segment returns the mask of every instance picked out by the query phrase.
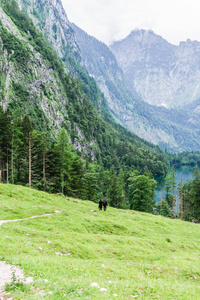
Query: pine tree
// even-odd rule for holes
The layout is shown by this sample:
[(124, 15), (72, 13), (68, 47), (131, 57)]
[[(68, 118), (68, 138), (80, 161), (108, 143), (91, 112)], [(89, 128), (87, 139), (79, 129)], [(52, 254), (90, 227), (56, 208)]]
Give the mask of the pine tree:
[(11, 119), (10, 115), (8, 111), (3, 111), (2, 107), (0, 107), (0, 167), (2, 175), (3, 180), (7, 182), (8, 184), (9, 170), (9, 165), (11, 150), (12, 146), (11, 145), (12, 136), (11, 138)]
[(85, 200), (88, 200), (86, 199), (96, 202), (98, 202), (100, 191), (98, 184), (98, 178), (99, 176), (98, 169), (96, 169), (96, 166), (90, 163), (89, 163), (86, 168), (83, 175), (82, 180), (82, 185), (81, 198)]
[(23, 155), (24, 153), (23, 149), (24, 141), (22, 123), (19, 110), (15, 110), (12, 115), (12, 152), (13, 160), (12, 165), (13, 179), (13, 183), (20, 183), (19, 177), (20, 177), (19, 171), (21, 167), (22, 161), (24, 159)]
[(110, 173), (110, 178), (109, 182), (108, 195), (110, 206), (115, 207), (117, 207), (116, 189), (117, 187), (117, 177), (114, 167), (112, 166)]
[(156, 212), (160, 215), (167, 217), (172, 217), (172, 213), (168, 203), (166, 202), (168, 201), (162, 200), (156, 205)]
[(62, 128), (58, 136), (57, 142), (55, 146), (56, 152), (56, 154), (58, 158), (58, 164), (56, 167), (59, 174), (60, 183), (61, 187), (61, 193), (63, 194), (67, 194), (70, 190), (70, 182), (71, 180), (70, 175), (71, 161), (71, 157), (69, 141), (66, 130)]
[(124, 186), (125, 188), (124, 179), (124, 173), (122, 169), (120, 169), (120, 171), (116, 181), (116, 207), (122, 209), (122, 208), (126, 208), (125, 199), (125, 191)]
[(22, 140), (20, 157), (19, 166), (19, 171), (18, 169), (19, 175), (19, 179), (21, 183), (28, 183), (30, 187), (31, 185), (31, 159), (31, 150), (32, 146), (31, 139), (33, 127), (32, 122), (28, 116), (26, 114), (23, 119), (21, 125), (22, 129)]
[(200, 219), (200, 174), (199, 170), (198, 165), (196, 165), (194, 170), (193, 175), (194, 178), (192, 182), (191, 189), (192, 204), (194, 209), (193, 214), (196, 219)]
[(153, 208), (154, 208), (156, 204), (154, 198), (154, 191), (156, 187), (156, 181), (153, 179), (151, 179), (144, 175), (139, 175), (139, 171), (135, 171), (130, 174), (129, 181), (129, 190), (130, 204), (130, 208), (135, 210), (147, 212), (153, 212)]
[(72, 153), (72, 157), (70, 171), (70, 179), (71, 177), (70, 186), (70, 191), (69, 195), (75, 197), (81, 197), (82, 184), (83, 172), (83, 162), (80, 157), (76, 153)]
[(175, 194), (176, 182), (175, 177), (176, 179), (176, 174), (174, 166), (172, 166), (171, 170), (169, 175), (166, 176), (165, 181), (165, 188), (166, 192), (165, 199), (169, 205), (172, 210), (175, 205)]
[(43, 137), (43, 133), (40, 132), (36, 130), (33, 130), (32, 133), (32, 184), (39, 189), (44, 189), (43, 172), (44, 172), (43, 167), (44, 169), (44, 164), (45, 162), (43, 161), (44, 157), (43, 158), (44, 152), (44, 148), (43, 141), (44, 143)]

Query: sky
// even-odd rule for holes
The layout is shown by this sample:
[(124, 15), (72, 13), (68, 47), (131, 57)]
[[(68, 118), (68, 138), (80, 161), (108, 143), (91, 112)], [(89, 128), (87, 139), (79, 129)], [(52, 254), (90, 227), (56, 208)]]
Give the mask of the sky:
[(62, 2), (70, 22), (74, 23), (89, 34), (95, 37), (99, 40), (107, 44), (125, 38), (133, 29), (152, 29), (156, 34), (160, 35), (172, 44), (178, 45), (180, 41), (186, 41), (187, 39), (200, 41), (200, 0), (61, 0)]

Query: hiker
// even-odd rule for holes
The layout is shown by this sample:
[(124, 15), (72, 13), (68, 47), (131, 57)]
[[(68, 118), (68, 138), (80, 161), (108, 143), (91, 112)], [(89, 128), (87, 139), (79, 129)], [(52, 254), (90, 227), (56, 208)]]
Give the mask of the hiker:
[(108, 203), (107, 202), (105, 197), (103, 201), (104, 211), (106, 211), (106, 208)]
[(99, 210), (102, 210), (103, 203), (101, 199), (100, 198), (99, 205)]

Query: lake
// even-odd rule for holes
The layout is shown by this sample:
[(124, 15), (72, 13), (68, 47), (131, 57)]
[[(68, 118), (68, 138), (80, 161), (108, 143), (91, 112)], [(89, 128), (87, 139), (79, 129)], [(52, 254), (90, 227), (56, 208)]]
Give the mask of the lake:
[[(175, 165), (176, 176), (176, 180), (177, 184), (180, 182), (181, 178), (181, 172), (182, 174), (182, 178), (183, 182), (186, 182), (188, 180), (193, 178), (193, 173), (195, 166), (180, 166), (176, 167)], [(156, 202), (158, 202), (162, 199), (163, 199), (166, 193), (165, 189), (164, 191), (165, 183), (164, 177), (160, 177), (155, 177), (156, 182), (157, 180), (158, 186), (155, 192), (156, 194), (155, 198)], [(169, 172), (170, 174), (170, 169)]]

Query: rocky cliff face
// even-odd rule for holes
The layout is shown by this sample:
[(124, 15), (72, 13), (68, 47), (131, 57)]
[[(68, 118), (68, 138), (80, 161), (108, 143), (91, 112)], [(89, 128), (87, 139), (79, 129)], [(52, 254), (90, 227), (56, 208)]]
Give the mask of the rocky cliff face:
[[(141, 137), (156, 144), (174, 151), (187, 150), (195, 150), (199, 148), (199, 123), (197, 115), (173, 112), (173, 114), (165, 109), (156, 109), (147, 103), (140, 101), (137, 93), (133, 91), (132, 87), (128, 89), (123, 73), (117, 63), (116, 59), (106, 45), (87, 35), (79, 29), (77, 29), (70, 24), (59, 0), (54, 1), (50, 0), (29, 1), (28, 7), (26, 0), (19, 0), (21, 7), (28, 12), (29, 15), (57, 52), (64, 63), (67, 72), (79, 77), (82, 81), (82, 85), (85, 95), (89, 95), (91, 101), (98, 110), (104, 109), (102, 102), (103, 97), (96, 85), (95, 78), (99, 86), (106, 97), (109, 108), (116, 120)], [(26, 99), (25, 103), (30, 111), (34, 106), (45, 113), (47, 118), (51, 121), (52, 130), (58, 130), (62, 124), (64, 119), (70, 125), (67, 108), (74, 111), (71, 117), (78, 122), (81, 122), (75, 110), (84, 109), (81, 97), (79, 97), (68, 106), (68, 100), (62, 85), (54, 72), (45, 61), (37, 63), (37, 54), (33, 50), (27, 59), (31, 71), (21, 69), (14, 65), (8, 53), (8, 58), (4, 52), (2, 58), (10, 68), (8, 72), (3, 71), (2, 80), (6, 85), (2, 85), (3, 105), (15, 105), (16, 91), (20, 89), (23, 93), (23, 85), (29, 92), (25, 93)], [(80, 128), (75, 126), (73, 130), (78, 142), (75, 142), (75, 147), (79, 149), (85, 143), (78, 133)], [(81, 55), (89, 73), (93, 77), (89, 77), (82, 64)], [(173, 53), (163, 62), (163, 68), (165, 68)], [(28, 43), (29, 38), (28, 33), (24, 42), (31, 49), (32, 46)], [(187, 126), (183, 122), (183, 115), (186, 120)], [(164, 50), (167, 42), (163, 42), (163, 48)], [(35, 73), (35, 79), (31, 76)], [(171, 119), (171, 115), (177, 117)], [(84, 135), (84, 127), (81, 136)], [(142, 60), (145, 56), (145, 53), (143, 53)], [(16, 76), (17, 72), (22, 72)], [(14, 79), (16, 82), (13, 86)], [(41, 69), (37, 66), (41, 65)], [(31, 74), (26, 75), (27, 72)]]
[[(136, 92), (132, 87), (128, 88), (124, 75), (115, 58), (107, 46), (89, 35), (75, 25), (72, 24), (82, 55), (83, 61), (89, 73), (94, 77), (105, 96), (108, 102), (109, 108), (118, 121), (130, 130), (146, 140), (167, 148), (174, 151), (198, 149), (198, 134), (199, 120), (198, 115), (194, 115), (188, 111), (169, 110), (163, 107), (156, 107), (142, 101)], [(160, 37), (157, 46), (154, 45), (157, 38), (152, 32), (148, 32), (145, 41), (138, 37), (138, 42), (140, 41), (144, 45), (151, 44), (155, 51), (150, 51), (152, 56), (156, 56), (148, 63), (152, 65), (162, 62), (162, 68), (167, 72), (169, 63), (174, 55), (175, 46), (166, 50), (168, 43)], [(131, 56), (132, 60), (140, 59), (145, 67), (145, 58), (147, 54), (145, 49), (142, 53), (135, 52), (135, 57)], [(128, 68), (129, 61), (123, 59), (121, 64), (124, 69)], [(125, 45), (122, 52), (126, 59), (127, 53), (128, 45)], [(160, 58), (154, 54), (163, 48), (162, 53)], [(141, 82), (144, 74), (141, 71)], [(136, 65), (135, 72), (139, 72)]]
[(72, 71), (73, 67), (72, 68), (70, 60), (68, 60), (69, 56), (74, 57), (75, 61), (81, 62), (81, 57), (79, 47), (76, 40), (74, 32), (71, 27), (68, 19), (64, 9), (60, 0), (32, 0), (28, 2), (28, 6), (26, 0), (17, 0), (18, 3), (21, 9), (25, 11), (33, 21), (36, 26), (41, 30), (45, 37), (53, 47), (56, 51), (59, 56), (65, 61), (69, 70)]
[[(0, 56), (1, 60), (0, 67), (1, 84), (0, 91), (2, 97), (0, 103), (4, 109), (10, 105), (14, 107), (20, 99), (18, 97), (20, 92), (23, 96), (24, 106), (22, 110), (26, 107), (27, 113), (36, 103), (44, 113), (50, 122), (49, 123), (54, 133), (61, 129), (65, 113), (60, 112), (60, 106), (66, 104), (67, 98), (61, 95), (64, 94), (63, 88), (53, 72), (53, 70), (42, 57), (28, 42), (21, 34), (17, 28), (7, 15), (0, 9), (0, 17), (2, 22), (0, 26), (0, 31), (1, 35), (0, 40)], [(23, 61), (18, 62), (14, 58), (18, 53), (23, 45), (24, 51), (22, 55), (24, 54), (26, 66), (24, 66)], [(14, 48), (15, 50), (6, 47), (6, 40), (9, 39), (11, 44), (10, 48)], [(13, 47), (11, 46), (18, 44), (19, 48)]]
[(89, 35), (74, 24), (71, 24), (71, 26), (74, 30), (76, 35), (77, 41), (79, 45), (84, 65), (85, 65), (90, 75), (94, 77), (99, 87), (104, 94), (108, 102), (110, 109), (119, 121), (123, 117), (122, 110), (123, 110), (123, 106), (129, 104), (127, 103), (132, 103), (132, 96), (128, 89), (125, 81), (123, 72), (119, 66), (115, 57), (106, 44), (99, 41), (95, 38)]
[[(76, 149), (89, 156), (89, 160), (95, 160), (103, 166), (109, 169), (113, 164), (119, 167), (118, 163), (123, 154), (123, 150), (127, 144), (128, 156), (133, 153), (139, 157), (138, 165), (142, 156), (145, 162), (149, 158), (151, 162), (150, 165), (159, 163), (159, 168), (154, 168), (155, 174), (164, 174), (166, 170), (165, 160), (159, 148), (141, 139), (116, 123), (114, 121), (105, 105), (103, 112), (97, 110), (91, 103), (91, 99), (97, 97), (101, 94), (94, 79), (87, 74), (77, 61), (77, 69), (81, 75), (78, 80), (66, 72), (66, 65), (64, 59), (59, 58), (44, 38), (24, 12), (19, 9), (15, 1), (8, 0), (0, 3), (0, 105), (21, 117), (28, 115), (33, 122), (36, 129), (42, 130), (44, 122), (48, 136), (55, 137), (62, 127), (66, 129), (69, 137)], [(132, 167), (129, 159), (126, 156), (122, 164), (128, 167)], [(68, 56), (74, 63), (74, 57)], [(143, 167), (147, 164), (144, 162)]]
[(27, 6), (27, 0), (17, 0), (18, 4), (19, 4), (21, 9), (26, 12), (40, 31), (56, 52), (62, 61), (65, 67), (65, 71), (74, 77), (79, 77), (83, 84), (83, 89), (86, 95), (90, 94), (90, 100), (93, 104), (98, 110), (104, 110), (104, 99), (101, 95), (101, 93), (93, 79), (89, 78), (89, 76), (83, 64), (82, 60), (81, 53), (75, 34), (67, 17), (67, 15), (62, 5), (61, 0), (30, 0)]
[(135, 88), (143, 100), (151, 104), (168, 107), (175, 107), (184, 105), (198, 99), (200, 95), (200, 42), (193, 41), (181, 42), (179, 46), (175, 46), (169, 43), (160, 36), (156, 35), (152, 31), (142, 30), (136, 30), (131, 32), (131, 34), (123, 40), (115, 43), (110, 47), (117, 59), (119, 64), (124, 72), (126, 80), (130, 89)]
[[(70, 24), (66, 14), (63, 9), (62, 4), (60, 0), (41, 0), (37, 1), (31, 0), (27, 6), (27, 0), (18, 0), (22, 9), (27, 12), (29, 16), (47, 39), (52, 45), (64, 62), (67, 68), (67, 72), (73, 73), (74, 66), (70, 58), (74, 58), (75, 63), (82, 63), (81, 56), (90, 76), (95, 78), (99, 87), (105, 96), (111, 112), (116, 120), (141, 137), (156, 144), (169, 143), (177, 149), (178, 146), (175, 140), (166, 131), (161, 129), (159, 123), (155, 118), (151, 116), (151, 112), (147, 112), (147, 108), (144, 109), (145, 103), (140, 103), (135, 100), (140, 97), (132, 90), (133, 96), (127, 88), (123, 73), (118, 64), (115, 57), (106, 45), (91, 37), (86, 34), (74, 25)], [(147, 113), (140, 113), (145, 110)]]
[[(8, 108), (12, 110), (20, 110), (20, 116), (29, 115), (38, 129), (42, 127), (42, 120), (45, 120), (46, 125), (52, 137), (56, 137), (63, 125), (67, 129), (70, 140), (74, 143), (74, 148), (84, 152), (94, 160), (94, 149), (97, 149), (96, 141), (86, 138), (84, 130), (82, 131), (74, 122), (72, 127), (72, 118), (69, 117), (69, 107), (71, 115), (75, 109), (67, 95), (65, 88), (57, 73), (50, 62), (44, 59), (42, 55), (29, 43), (29, 37), (20, 31), (0, 6), (0, 94), (0, 103), (4, 110)], [(80, 104), (84, 102), (83, 95), (79, 94), (75, 102)]]

